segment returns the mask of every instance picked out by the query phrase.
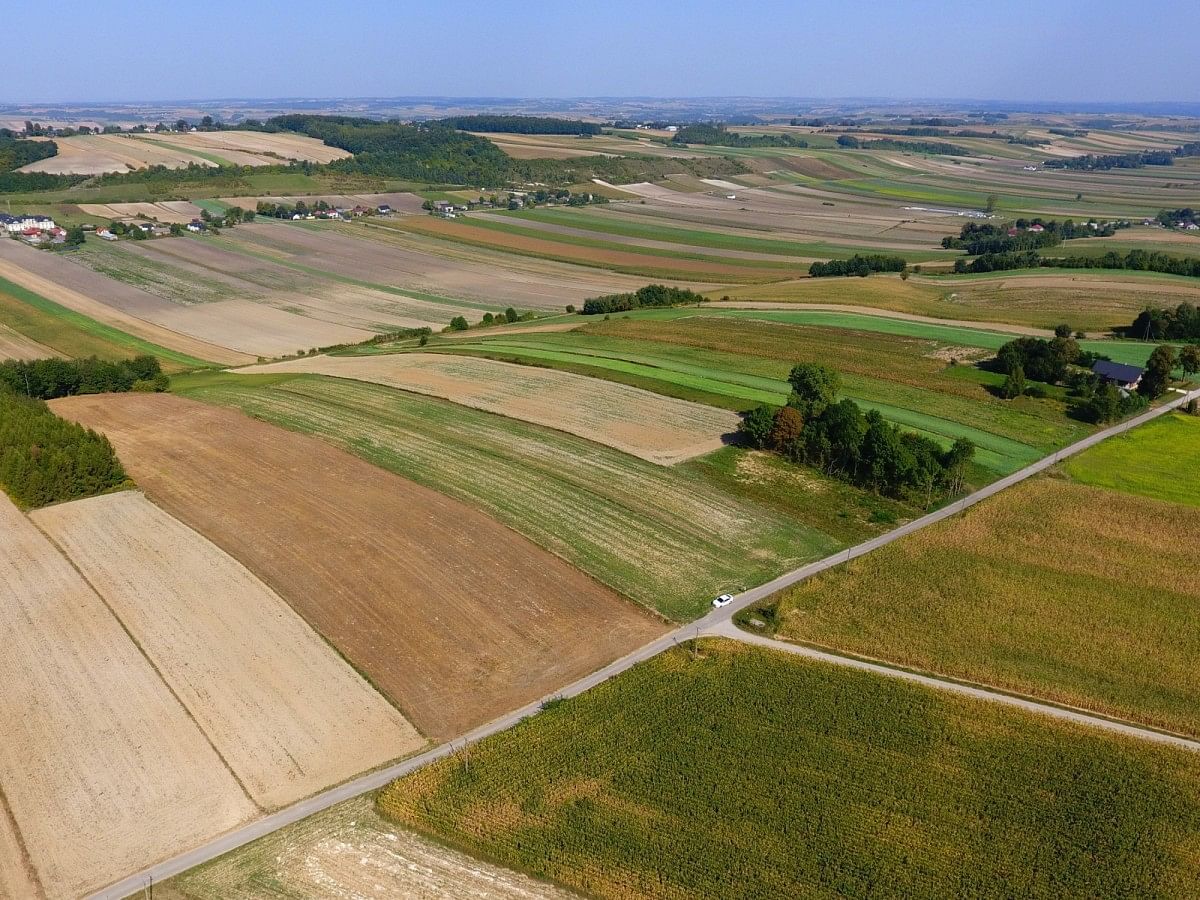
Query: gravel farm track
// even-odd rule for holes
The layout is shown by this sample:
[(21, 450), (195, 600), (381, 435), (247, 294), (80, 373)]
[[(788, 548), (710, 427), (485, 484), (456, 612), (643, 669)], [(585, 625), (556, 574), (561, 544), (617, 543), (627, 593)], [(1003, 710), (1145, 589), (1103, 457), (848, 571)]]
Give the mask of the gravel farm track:
[(153, 501), (227, 551), (272, 587), (427, 735), (439, 740), (453, 737), (588, 673), (666, 631), (665, 625), (564, 562), (469, 506), (382, 470), (320, 440), (299, 435), (230, 411), (167, 394), (127, 394), (70, 397), (51, 402), (55, 412), (107, 434), (128, 471)]

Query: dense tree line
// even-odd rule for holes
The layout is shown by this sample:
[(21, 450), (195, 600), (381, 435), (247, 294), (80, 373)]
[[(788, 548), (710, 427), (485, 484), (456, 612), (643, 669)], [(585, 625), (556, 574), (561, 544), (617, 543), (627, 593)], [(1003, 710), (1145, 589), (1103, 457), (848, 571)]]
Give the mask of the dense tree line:
[(1125, 331), (1129, 337), (1144, 340), (1167, 340), (1190, 341), (1200, 340), (1200, 310), (1191, 303), (1184, 302), (1173, 308), (1148, 307), (1139, 314)]
[(35, 507), (99, 494), (127, 483), (127, 477), (108, 440), (95, 432), (59, 418), (40, 400), (19, 396), (0, 386), (0, 485), (15, 502), (25, 507)]
[[(943, 249), (963, 249), (968, 255), (1014, 252), (1039, 249), (1057, 245), (1064, 240), (1112, 236), (1118, 229), (1130, 227), (1129, 221), (1106, 222), (1101, 223), (1048, 220), (1019, 218), (1013, 223), (969, 222), (963, 225), (958, 236), (947, 236), (942, 239)], [(1034, 225), (1044, 230), (1030, 230)], [(1015, 228), (1016, 234), (1008, 233)]]
[(11, 137), (0, 137), (0, 171), (7, 172), (37, 161), (55, 156), (58, 151), (57, 144), (53, 141), (37, 141), (16, 139)]
[(675, 143), (736, 147), (794, 147), (803, 148), (808, 146), (808, 141), (786, 134), (765, 134), (749, 135), (728, 131), (724, 123), (698, 123), (681, 127), (672, 139)]
[(1139, 151), (1122, 154), (1107, 154), (1101, 155), (1089, 154), (1081, 156), (1047, 160), (1042, 164), (1046, 168), (1053, 168), (1077, 170), (1106, 170), (1116, 168), (1140, 168), (1146, 166), (1169, 166), (1174, 164), (1175, 159), (1200, 155), (1200, 142), (1191, 142), (1169, 150), (1153, 150)]
[(1004, 253), (986, 253), (970, 261), (959, 259), (955, 260), (954, 273), (981, 273), (1038, 267), (1053, 268), (1091, 268), (1138, 271), (1150, 271), (1183, 276), (1200, 277), (1200, 258), (1177, 257), (1162, 253), (1136, 249), (1124, 254), (1113, 251), (1097, 256), (1042, 257), (1035, 251)]
[(884, 150), (919, 153), (933, 155), (947, 155), (970, 156), (970, 152), (964, 148), (947, 142), (921, 141), (901, 141), (888, 138), (873, 140), (863, 140), (853, 135), (843, 134), (838, 137), (837, 144), (842, 147), (852, 149)]
[(707, 298), (700, 294), (688, 289), (658, 284), (649, 284), (634, 292), (601, 296), (585, 300), (582, 310), (583, 315), (604, 314), (651, 307), (667, 307), (684, 304), (706, 302)]
[(152, 356), (144, 355), (125, 360), (107, 361), (94, 357), (72, 360), (49, 358), (26, 361), (8, 360), (0, 363), (0, 390), (7, 389), (15, 394), (45, 400), (74, 395), (142, 390), (147, 391), (165, 391), (169, 385), (169, 378), (162, 372), (159, 360)]
[(788, 377), (793, 390), (784, 408), (761, 406), (746, 415), (739, 429), (749, 446), (773, 450), (794, 462), (810, 464), (828, 474), (885, 495), (923, 502), (927, 506), (944, 495), (962, 490), (968, 465), (974, 454), (974, 444), (960, 437), (947, 451), (928, 438), (901, 429), (885, 421), (877, 411), (864, 412), (852, 399), (836, 400), (841, 380), (835, 371), (821, 365), (804, 363), (795, 366)]
[(902, 272), (907, 270), (907, 262), (903, 258), (876, 254), (856, 254), (848, 259), (812, 262), (808, 271), (811, 277), (867, 276), (873, 272)]
[(483, 132), (558, 135), (598, 135), (602, 133), (600, 124), (554, 117), (511, 115), (467, 115), (440, 119), (437, 123), (468, 132)]

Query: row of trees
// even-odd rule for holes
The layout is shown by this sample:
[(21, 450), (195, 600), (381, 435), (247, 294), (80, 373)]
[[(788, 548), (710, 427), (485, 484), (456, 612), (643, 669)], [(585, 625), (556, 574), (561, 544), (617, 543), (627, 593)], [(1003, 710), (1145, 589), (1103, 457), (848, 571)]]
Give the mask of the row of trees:
[(835, 371), (818, 364), (804, 363), (794, 366), (788, 378), (793, 390), (785, 407), (761, 406), (745, 415), (739, 430), (747, 445), (772, 450), (795, 462), (811, 464), (828, 474), (885, 495), (919, 501), (928, 506), (940, 497), (961, 491), (974, 450), (973, 442), (961, 437), (947, 451), (928, 438), (902, 430), (884, 420), (876, 410), (864, 413), (852, 399), (837, 400), (841, 379)]
[(58, 151), (57, 144), (52, 141), (36, 141), (19, 139), (12, 137), (0, 136), (0, 171), (6, 172), (40, 160), (55, 156)]
[[(476, 327), (490, 327), (532, 320), (537, 316), (532, 312), (518, 313), (513, 307), (509, 307), (503, 313), (495, 314), (488, 312), (484, 314)], [(451, 321), (442, 331), (451, 332), (466, 331), (472, 327), (464, 316), (456, 316)]]
[(512, 115), (465, 115), (437, 120), (438, 124), (469, 132), (483, 132), (556, 135), (599, 135), (603, 131), (599, 124), (555, 117)]
[(858, 276), (863, 278), (874, 272), (905, 272), (907, 268), (907, 261), (900, 257), (871, 254), (856, 254), (848, 259), (823, 262), (818, 261), (811, 264), (809, 270), (809, 276), (816, 277)]
[(1087, 155), (1047, 160), (1042, 164), (1046, 168), (1053, 168), (1077, 170), (1106, 170), (1116, 168), (1140, 168), (1146, 166), (1171, 166), (1177, 158), (1200, 155), (1200, 142), (1191, 142), (1178, 146), (1171, 150), (1153, 150), (1139, 151), (1122, 154)]
[(1070, 219), (1063, 221), (1019, 218), (1013, 223), (969, 222), (963, 225), (958, 236), (947, 236), (942, 239), (942, 248), (963, 250), (969, 255), (1028, 251), (1057, 245), (1065, 240), (1093, 237), (1111, 237), (1118, 229), (1131, 227), (1127, 220), (1122, 221), (1098, 223), (1093, 222), (1077, 223)]
[(970, 156), (970, 152), (964, 148), (947, 142), (925, 141), (904, 141), (887, 138), (872, 140), (866, 140), (844, 133), (837, 138), (837, 144), (842, 148), (894, 151), (920, 153), (932, 155), (945, 155)]
[(1130, 337), (1143, 340), (1168, 340), (1191, 341), (1200, 340), (1200, 310), (1192, 303), (1184, 302), (1173, 308), (1146, 307), (1124, 331)]
[(106, 361), (94, 357), (70, 360), (47, 358), (28, 361), (8, 360), (0, 363), (0, 390), (7, 389), (10, 393), (43, 400), (80, 394), (138, 391), (165, 391), (169, 386), (169, 379), (162, 371), (158, 358), (143, 354), (128, 360)]
[(706, 302), (707, 298), (700, 294), (688, 289), (658, 284), (649, 284), (631, 293), (606, 295), (585, 300), (581, 312), (585, 315), (606, 314), (650, 307), (669, 307), (679, 305)]
[(1043, 257), (1035, 251), (999, 253), (985, 253), (972, 260), (955, 259), (954, 273), (980, 273), (1039, 267), (1054, 268), (1093, 268), (1119, 270), (1148, 271), (1192, 277), (1200, 277), (1200, 258), (1176, 257), (1163, 253), (1136, 249), (1124, 254), (1112, 250), (1098, 256)]
[(698, 123), (682, 126), (676, 133), (673, 139), (675, 143), (736, 147), (794, 147), (803, 148), (809, 146), (806, 140), (785, 134), (743, 134), (729, 131), (724, 123)]
[(128, 479), (108, 440), (95, 432), (57, 417), (42, 400), (19, 396), (0, 385), (0, 486), (19, 505), (29, 508), (95, 495), (125, 485)]

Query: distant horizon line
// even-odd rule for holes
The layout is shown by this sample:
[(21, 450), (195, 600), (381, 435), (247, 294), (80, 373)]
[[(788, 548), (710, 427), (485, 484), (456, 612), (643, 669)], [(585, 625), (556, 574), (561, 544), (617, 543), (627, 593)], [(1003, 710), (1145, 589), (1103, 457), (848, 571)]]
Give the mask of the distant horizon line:
[(733, 94), (662, 95), (642, 94), (508, 95), (436, 94), (352, 95), (333, 95), (249, 96), (188, 97), (161, 99), (134, 98), (126, 99), (84, 99), (52, 100), (48, 99), (0, 100), (0, 106), (11, 107), (40, 106), (166, 105), (229, 103), (340, 102), (437, 101), (513, 102), (620, 101), (738, 101), (832, 103), (838, 102), (873, 103), (896, 105), (923, 103), (931, 104), (1000, 105), (1015, 107), (1075, 106), (1079, 107), (1164, 106), (1200, 106), (1200, 99), (1132, 99), (1098, 100), (1067, 99), (1019, 100), (995, 98), (930, 96), (847, 95)]

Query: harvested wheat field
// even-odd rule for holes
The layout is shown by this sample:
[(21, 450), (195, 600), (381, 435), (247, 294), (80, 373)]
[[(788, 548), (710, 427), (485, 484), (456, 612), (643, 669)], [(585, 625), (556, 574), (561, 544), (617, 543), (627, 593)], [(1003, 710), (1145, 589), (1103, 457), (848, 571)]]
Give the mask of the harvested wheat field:
[(5, 738), (0, 742), (0, 787), (45, 893), (52, 897), (77, 896), (238, 825), (257, 811), (196, 725), (99, 598), (58, 550), (4, 496), (0, 496), (0, 709)]
[(159, 203), (149, 202), (135, 202), (100, 204), (79, 204), (80, 211), (88, 215), (102, 218), (121, 219), (136, 217), (145, 217), (164, 223), (186, 224), (201, 215), (201, 208), (190, 201), (168, 201)]
[(576, 374), (485, 359), (424, 353), (406, 353), (361, 357), (311, 357), (241, 369), (243, 373), (301, 372), (356, 379), (447, 399), (460, 404), (571, 433), (662, 465), (670, 465), (721, 448), (724, 436), (736, 430), (740, 418), (733, 412), (664, 396), (630, 386)]
[(276, 165), (286, 160), (308, 161), (322, 164), (350, 156), (349, 152), (326, 144), (321, 140), (304, 135), (285, 132), (270, 133), (258, 131), (221, 130), (221, 131), (160, 134), (150, 133), (138, 135), (138, 140), (200, 154), (213, 154), (238, 165)]
[(277, 591), (424, 732), (436, 738), (450, 737), (546, 694), (659, 635), (665, 627), (574, 568), (472, 508), (375, 467), (321, 441), (271, 426), (238, 413), (169, 395), (123, 394), (66, 398), (52, 403), (56, 412), (108, 434), (130, 474), (159, 505), (233, 555)]
[(56, 356), (60, 354), (28, 338), (16, 331), (0, 323), (0, 361), (9, 360), (26, 360)]
[(438, 900), (442, 898), (471, 898), (475, 900), (568, 900), (576, 895), (514, 871), (482, 861), (390, 824), (377, 814), (370, 796), (350, 800), (275, 832), (206, 865), (190, 870), (156, 887), (156, 893), (171, 900), (260, 900), (264, 898), (335, 898), (341, 900), (380, 897)]
[(233, 558), (135, 492), (125, 492), (48, 507), (33, 514), (34, 521), (65, 553), (99, 592), (259, 805), (268, 808), (286, 804), (418, 749), (424, 743), (413, 727), (353, 670), (274, 592)]

